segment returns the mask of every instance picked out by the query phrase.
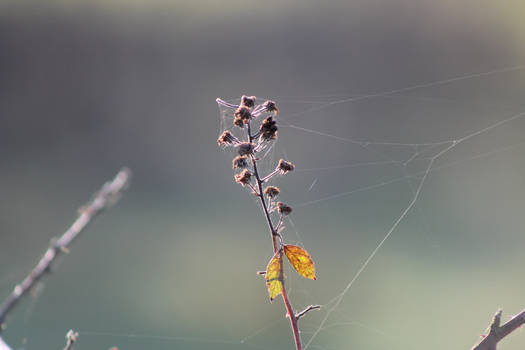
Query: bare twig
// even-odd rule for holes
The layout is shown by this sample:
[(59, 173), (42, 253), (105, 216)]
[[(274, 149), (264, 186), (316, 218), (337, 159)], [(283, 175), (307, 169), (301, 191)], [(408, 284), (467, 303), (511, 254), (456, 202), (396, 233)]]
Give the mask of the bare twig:
[(501, 320), (502, 310), (498, 310), (494, 316), (491, 324), (489, 327), (489, 332), (480, 343), (472, 348), (471, 350), (497, 350), (497, 344), (505, 337), (525, 323), (525, 309), (521, 312), (513, 317), (508, 322), (501, 326)]
[(296, 318), (299, 319), (308, 313), (309, 311), (317, 309), (321, 309), (321, 305), (310, 305), (305, 309), (297, 314), (296, 313)]
[(74, 332), (73, 330), (69, 330), (67, 334), (66, 335), (66, 345), (63, 350), (73, 350), (73, 346), (76, 341), (78, 336), (78, 332)]
[[(88, 204), (79, 211), (79, 216), (67, 231), (59, 238), (53, 241), (41, 259), (29, 274), (20, 284), (16, 285), (13, 291), (0, 307), (0, 334), (4, 328), (3, 325), (9, 313), (42, 277), (49, 271), (52, 264), (60, 254), (67, 251), (68, 247), (93, 219), (105, 209), (116, 202), (119, 196), (127, 186), (130, 180), (130, 170), (123, 168), (111, 182), (105, 183), (101, 189)], [(0, 342), (0, 349), (2, 349), (2, 342)]]

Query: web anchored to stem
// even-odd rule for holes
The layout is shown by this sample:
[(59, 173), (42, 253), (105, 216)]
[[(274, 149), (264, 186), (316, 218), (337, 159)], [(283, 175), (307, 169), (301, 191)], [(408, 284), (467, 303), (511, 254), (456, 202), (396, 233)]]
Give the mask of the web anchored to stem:
[[(521, 112), (509, 116), (485, 127), (456, 138), (433, 142), (421, 143), (379, 142), (371, 141), (362, 141), (292, 124), (285, 122), (283, 126), (300, 131), (334, 139), (341, 142), (347, 142), (378, 154), (382, 160), (371, 162), (366, 162), (320, 168), (296, 169), (300, 171), (327, 170), (359, 166), (392, 165), (399, 167), (403, 172), (403, 176), (384, 181), (364, 187), (323, 197), (305, 202), (297, 202), (295, 206), (305, 206), (353, 194), (362, 191), (375, 189), (398, 181), (414, 179), (418, 182), (414, 185), (410, 184), (412, 194), (409, 201), (386, 232), (383, 237), (360, 266), (357, 271), (339, 294), (325, 304), (326, 312), (320, 323), (313, 332), (304, 332), (312, 334), (303, 348), (316, 347), (313, 343), (319, 333), (330, 327), (328, 321), (332, 313), (339, 307), (345, 296), (352, 287), (392, 234), (414, 208), (420, 197), (430, 173), (466, 161), (488, 156), (500, 151), (507, 150), (523, 145), (523, 142), (509, 146), (502, 147), (464, 159), (436, 165), (437, 161), (453, 149), (471, 139), (516, 120), (525, 117), (525, 112)], [(401, 161), (392, 159), (371, 148), (370, 146), (406, 147), (413, 150), (410, 156)], [(252, 171), (248, 173), (256, 179), (254, 187), (251, 183), (245, 183), (257, 197), (261, 197), (263, 208), (265, 205), (264, 196), (260, 196), (262, 189), (259, 185), (278, 173), (277, 169), (267, 176), (261, 178)], [(407, 169), (408, 164), (422, 161), (427, 162), (423, 169), (410, 173)], [(271, 149), (259, 141), (252, 146), (258, 152), (266, 148)], [(218, 99), (220, 105), (232, 109), (238, 108), (238, 106)], [(270, 231), (274, 232), (269, 214), (272, 208), (271, 204), (269, 209), (265, 209), (269, 223)], [(274, 248), (277, 247), (277, 237), (282, 247), (282, 236), (273, 234)], [(468, 76), (463, 79), (488, 75), (488, 73)], [(308, 193), (319, 179), (315, 178), (308, 189)], [(245, 176), (238, 178), (238, 182), (250, 180)], [(354, 101), (352, 98), (335, 102), (340, 103)], [(250, 143), (258, 137), (258, 133), (249, 138)], [(248, 135), (250, 135), (250, 126), (247, 122)], [(458, 80), (458, 79), (442, 81), (446, 83)], [(276, 227), (281, 227), (282, 217)], [(241, 141), (237, 140), (230, 145), (237, 147), (235, 143)], [(322, 108), (333, 104), (327, 102)], [(369, 97), (378, 97), (383, 95), (379, 94)], [(257, 158), (253, 157), (252, 161), (256, 163)], [(421, 87), (432, 86), (428, 84)], [(503, 72), (506, 70), (496, 71)]]
[[(265, 271), (258, 273), (265, 276), (271, 301), (281, 293), (290, 322), (297, 350), (302, 350), (302, 343), (298, 323), (299, 319), (311, 310), (320, 309), (318, 305), (311, 305), (302, 311), (297, 313), (293, 310), (284, 282), (283, 261), (284, 254), (300, 275), (315, 280), (315, 270), (313, 261), (305, 250), (297, 246), (284, 244), (282, 229), (283, 219), (292, 212), (292, 208), (282, 202), (275, 202), (275, 197), (279, 195), (280, 191), (276, 186), (268, 186), (263, 191), (263, 184), (267, 182), (277, 174), (283, 175), (295, 169), (294, 164), (281, 159), (275, 169), (262, 178), (257, 167), (258, 154), (277, 138), (277, 127), (274, 119), (278, 112), (275, 102), (269, 100), (262, 104), (255, 105), (255, 96), (242, 96), (240, 105), (234, 105), (217, 98), (217, 103), (235, 110), (234, 114), (233, 125), (246, 130), (244, 140), (236, 137), (228, 130), (224, 131), (218, 139), (219, 146), (231, 146), (236, 148), (239, 155), (233, 159), (233, 169), (244, 169), (234, 177), (237, 182), (251, 189), (252, 193), (259, 198), (270, 231), (273, 248), (273, 255)], [(252, 122), (266, 115), (257, 132), (252, 133)], [(279, 215), (276, 225), (272, 220), (271, 212), (276, 211)]]
[[(356, 145), (378, 154), (383, 160), (375, 162), (366, 162), (320, 168), (298, 169), (298, 171), (326, 170), (339, 169), (367, 165), (381, 165), (389, 164), (397, 166), (403, 171), (404, 176), (385, 181), (348, 191), (339, 192), (335, 194), (304, 202), (299, 202), (295, 206), (306, 206), (368, 190), (376, 189), (403, 180), (418, 179), (418, 183), (414, 186), (410, 184), (412, 195), (410, 200), (379, 242), (364, 261), (348, 283), (339, 294), (325, 304), (326, 312), (320, 323), (306, 343), (304, 348), (313, 347), (312, 343), (320, 332), (328, 327), (327, 322), (331, 315), (339, 306), (345, 296), (382, 247), (399, 225), (407, 216), (414, 207), (419, 198), (425, 183), (431, 172), (465, 161), (466, 159), (435, 166), (436, 161), (451, 150), (464, 142), (510, 122), (525, 117), (525, 112), (520, 112), (512, 115), (488, 126), (455, 139), (425, 143), (410, 143), (363, 141), (318, 130), (304, 127), (285, 122), (282, 126), (296, 130)], [(391, 95), (411, 90), (454, 82), (467, 79), (523, 69), (523, 65), (484, 73), (468, 75), (426, 84), (416, 85), (412, 87), (399, 89), (352, 98), (337, 100), (318, 104), (310, 109), (300, 113), (292, 114), (288, 120), (301, 114), (314, 111), (318, 111), (326, 107), (338, 104)], [(405, 161), (393, 160), (370, 148), (370, 146), (408, 147), (415, 150)], [(406, 165), (414, 161), (428, 161), (424, 170), (411, 173), (407, 172)], [(524, 144), (522, 142), (516, 145), (504, 147), (468, 158), (468, 160), (483, 157), (501, 150), (507, 150)], [(423, 153), (427, 152), (431, 149), (437, 150), (432, 156), (422, 157)], [(308, 190), (309, 192), (317, 181), (317, 177)]]
[[(339, 143), (346, 143), (360, 147), (367, 152), (373, 152), (380, 158), (376, 161), (360, 161), (348, 164), (338, 164), (334, 166), (300, 168), (294, 169), (303, 173), (315, 171), (329, 171), (348, 168), (392, 165), (402, 171), (402, 176), (397, 176), (361, 187), (348, 190), (340, 189), (336, 193), (321, 195), (311, 192), (314, 197), (290, 202), (295, 207), (303, 207), (354, 194), (383, 187), (408, 180), (411, 193), (408, 201), (388, 226), (384, 233), (352, 275), (348, 283), (344, 284), (342, 291), (323, 305), (324, 312), (320, 321), (311, 332), (302, 332), (311, 335), (305, 340), (304, 349), (319, 347), (314, 342), (320, 333), (335, 324), (329, 322), (334, 311), (338, 309), (345, 297), (385, 244), (411, 212), (418, 209), (417, 204), (430, 177), (431, 173), (476, 159), (485, 158), (499, 152), (511, 150), (525, 145), (523, 141), (509, 145), (507, 137), (505, 144), (461, 159), (443, 161), (446, 155), (451, 154), (459, 145), (468, 144), (460, 148), (465, 149), (471, 146), (470, 140), (478, 140), (479, 136), (494, 130), (493, 134), (504, 132), (519, 119), (524, 119), (525, 112), (516, 112), (479, 128), (459, 136), (441, 138), (436, 141), (408, 142), (393, 140), (368, 140), (328, 131), (302, 122), (298, 124), (290, 122), (293, 118), (303, 114), (341, 104), (388, 96), (392, 98), (403, 92), (493, 75), (523, 70), (524, 65), (481, 73), (466, 75), (430, 83), (415, 85), (411, 87), (366, 95), (362, 97), (340, 99), (326, 102), (306, 101), (315, 105), (310, 109), (280, 118), (280, 126), (297, 131), (332, 139)], [(379, 151), (387, 147), (393, 150), (402, 149), (410, 151), (409, 155), (400, 160)], [(305, 186), (303, 193), (309, 193), (313, 188), (317, 189), (322, 182), (322, 178), (312, 177)], [(219, 104), (233, 109), (238, 106), (221, 100)], [(227, 119), (227, 115), (221, 110), (223, 124)], [(507, 129), (502, 128), (508, 124)]]

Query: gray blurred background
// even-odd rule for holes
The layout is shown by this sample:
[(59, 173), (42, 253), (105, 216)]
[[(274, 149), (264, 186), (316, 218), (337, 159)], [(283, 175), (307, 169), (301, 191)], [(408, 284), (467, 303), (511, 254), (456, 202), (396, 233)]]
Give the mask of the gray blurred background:
[[(275, 99), (281, 108), (280, 122), (340, 137), (336, 138), (283, 126), (271, 159), (287, 158), (296, 164), (298, 170), (278, 180), (283, 200), (296, 207), (285, 233), (287, 240), (308, 248), (317, 264), (318, 280), (314, 282), (287, 273), (291, 297), (297, 310), (310, 304), (324, 304), (340, 294), (407, 206), (421, 176), (373, 188), (368, 187), (425, 170), (430, 158), (444, 147), (378, 145), (373, 142), (420, 144), (461, 138), (525, 111), (525, 69), (508, 69), (525, 64), (525, 6), (522, 1), (417, 1), (413, 0), (305, 1), (82, 1), (4, 1), (0, 2), (0, 295), (3, 300), (36, 263), (51, 239), (65, 230), (94, 191), (125, 165), (133, 170), (133, 183), (118, 205), (96, 220), (34, 293), (13, 312), (2, 335), (14, 349), (56, 349), (63, 346), (65, 334), (70, 327), (81, 333), (76, 349), (210, 349), (293, 349), (293, 342), (281, 300), (269, 304), (263, 280), (254, 273), (264, 268), (272, 252), (264, 220), (254, 199), (233, 182), (230, 153), (216, 148), (221, 125), (215, 97), (235, 98), (245, 93)], [(310, 349), (467, 349), (477, 342), (498, 307), (503, 307), (505, 318), (525, 308), (524, 287), (525, 117), (509, 121), (469, 139), (437, 159), (418, 200), (337, 307)], [(343, 103), (329, 102), (467, 76), (471, 77)], [(300, 321), (306, 342), (326, 313), (327, 308)], [(525, 335), (519, 331), (504, 340), (501, 349), (524, 349)], [(372, 142), (357, 145), (341, 138)]]

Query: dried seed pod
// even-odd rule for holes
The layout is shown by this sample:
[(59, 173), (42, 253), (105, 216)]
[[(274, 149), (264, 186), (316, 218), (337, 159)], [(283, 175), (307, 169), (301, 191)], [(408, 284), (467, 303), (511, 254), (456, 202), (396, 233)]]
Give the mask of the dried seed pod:
[(232, 145), (237, 139), (233, 136), (229, 130), (225, 130), (219, 137), (217, 141), (217, 142), (219, 146), (226, 145)]
[(252, 175), (247, 169), (245, 169), (240, 173), (235, 175), (235, 181), (238, 183), (242, 184), (243, 186), (249, 183)]
[(277, 133), (278, 129), (276, 125), (276, 121), (271, 116), (265, 119), (262, 121), (260, 129), (262, 139), (267, 140), (265, 141), (272, 140), (273, 140), (277, 138)]
[(255, 96), (249, 96), (243, 95), (241, 98), (241, 105), (243, 105), (249, 108), (253, 108), (255, 104), (256, 98)]
[(238, 156), (234, 158), (232, 164), (233, 169), (238, 168), (243, 169), (247, 167), (248, 165), (248, 158), (245, 156)]
[(236, 126), (241, 127), (239, 128), (244, 128), (244, 123), (242, 119), (240, 118), (235, 117), (234, 120), (233, 124)]
[(243, 105), (242, 105), (238, 107), (234, 114), (235, 118), (238, 119), (236, 118), (240, 119), (246, 123), (251, 119), (251, 109)]
[(293, 171), (295, 167), (291, 162), (288, 162), (282, 159), (280, 159), (279, 164), (278, 162), (277, 168), (283, 175), (290, 171)]
[(266, 195), (270, 198), (273, 198), (277, 196), (280, 192), (279, 188), (274, 186), (269, 186), (265, 188), (264, 193)]
[(278, 213), (284, 216), (286, 216), (290, 214), (292, 212), (292, 208), (284, 203), (283, 202), (279, 202), (275, 205), (277, 205), (277, 209)]
[(268, 100), (264, 102), (263, 106), (267, 112), (273, 112), (275, 116), (276, 115), (278, 114), (278, 110), (277, 106), (275, 102), (270, 100)]
[(253, 153), (255, 146), (253, 143), (245, 142), (241, 143), (240, 143), (238, 147), (238, 152), (240, 156), (244, 156)]

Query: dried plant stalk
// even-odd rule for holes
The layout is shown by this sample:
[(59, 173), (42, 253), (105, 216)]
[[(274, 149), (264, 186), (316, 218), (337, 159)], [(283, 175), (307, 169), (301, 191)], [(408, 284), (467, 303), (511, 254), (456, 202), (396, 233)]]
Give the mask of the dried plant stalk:
[[(291, 326), (297, 350), (303, 350), (298, 322), (309, 311), (319, 309), (320, 305), (310, 306), (296, 314), (293, 309), (285, 287), (283, 268), (283, 256), (287, 257), (299, 274), (307, 278), (315, 279), (315, 269), (314, 264), (308, 253), (302, 248), (285, 244), (282, 232), (283, 219), (292, 212), (292, 208), (282, 202), (275, 202), (275, 197), (279, 195), (280, 191), (276, 186), (269, 186), (263, 189), (263, 185), (276, 175), (283, 175), (294, 170), (294, 165), (290, 162), (281, 159), (273, 171), (262, 177), (258, 168), (258, 159), (257, 154), (263, 150), (272, 142), (277, 139), (278, 130), (275, 119), (278, 113), (276, 103), (269, 100), (257, 106), (255, 96), (242, 96), (240, 105), (231, 104), (221, 99), (216, 100), (220, 105), (233, 110), (233, 126), (238, 127), (245, 130), (245, 136), (242, 140), (234, 136), (231, 131), (227, 130), (222, 133), (218, 139), (219, 146), (227, 146), (236, 148), (238, 155), (233, 161), (233, 169), (242, 169), (240, 173), (235, 175), (235, 181), (245, 187), (249, 188), (259, 199), (269, 230), (273, 248), (273, 256), (268, 265), (267, 270), (258, 274), (264, 275), (269, 292), (271, 302), (277, 295), (281, 294)], [(276, 224), (272, 221), (272, 212), (277, 212), (278, 220)], [(254, 132), (256, 120), (265, 117), (259, 124), (259, 129)]]

